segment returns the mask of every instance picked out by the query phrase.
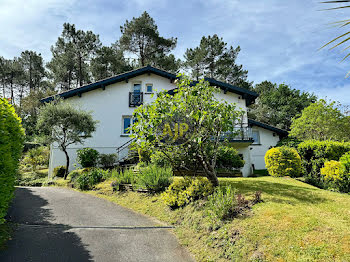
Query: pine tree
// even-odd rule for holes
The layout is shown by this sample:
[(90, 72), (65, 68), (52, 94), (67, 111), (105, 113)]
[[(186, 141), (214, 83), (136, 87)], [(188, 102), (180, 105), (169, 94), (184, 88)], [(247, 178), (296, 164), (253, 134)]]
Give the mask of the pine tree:
[(123, 52), (118, 46), (114, 45), (112, 47), (104, 46), (97, 50), (96, 55), (91, 62), (91, 69), (92, 75), (95, 81), (109, 77), (131, 70), (132, 68), (124, 57)]
[(168, 54), (176, 47), (177, 39), (172, 37), (167, 39), (159, 35), (158, 28), (153, 18), (145, 11), (140, 17), (136, 18), (135, 17), (130, 21), (126, 20), (125, 24), (120, 27), (122, 35), (119, 41), (121, 48), (125, 51), (137, 55), (137, 66), (144, 66), (148, 64), (159, 67), (163, 69), (173, 69), (170, 71), (178, 71), (178, 62), (174, 56)]
[(59, 37), (55, 45), (51, 47), (51, 50), (53, 57), (51, 61), (48, 65), (52, 73), (55, 82), (60, 85), (64, 89), (70, 89), (76, 81), (75, 86), (81, 86), (90, 82), (90, 61), (95, 55), (101, 44), (99, 36), (90, 31), (77, 30), (74, 24), (65, 23), (63, 26), (63, 31), (61, 37)]
[(248, 70), (243, 70), (243, 65), (237, 65), (236, 62), (237, 57), (240, 51), (240, 47), (234, 48), (232, 46), (228, 47), (224, 41), (215, 34), (207, 37), (203, 36), (198, 47), (187, 49), (185, 53), (185, 66), (191, 71), (192, 77), (197, 79), (205, 77), (213, 78), (249, 89), (252, 87), (252, 83), (247, 81)]

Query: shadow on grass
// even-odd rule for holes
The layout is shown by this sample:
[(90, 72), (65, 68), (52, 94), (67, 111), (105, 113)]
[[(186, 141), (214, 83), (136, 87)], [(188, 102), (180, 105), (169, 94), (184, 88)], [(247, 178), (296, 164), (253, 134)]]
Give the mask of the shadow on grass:
[(246, 194), (252, 194), (257, 191), (262, 191), (262, 196), (264, 199), (264, 194), (267, 194), (271, 196), (270, 201), (278, 203), (285, 203), (292, 204), (297, 202), (302, 203), (307, 203), (316, 204), (328, 201), (328, 199), (324, 198), (317, 193), (318, 189), (304, 187), (273, 182), (257, 180), (256, 181), (254, 178), (243, 181), (236, 180), (226, 181), (222, 181), (221, 184), (226, 185), (232, 185), (237, 189), (239, 193)]
[(47, 207), (49, 202), (39, 196), (34, 194), (30, 188), (16, 188), (15, 197), (9, 211), (7, 219), (14, 227), (14, 233), (12, 239), (7, 244), (7, 248), (0, 252), (0, 261), (4, 262), (11, 261), (48, 261), (52, 262), (71, 261), (92, 261), (92, 258), (80, 239), (78, 235), (71, 231), (69, 226), (61, 224), (50, 224), (51, 212)]

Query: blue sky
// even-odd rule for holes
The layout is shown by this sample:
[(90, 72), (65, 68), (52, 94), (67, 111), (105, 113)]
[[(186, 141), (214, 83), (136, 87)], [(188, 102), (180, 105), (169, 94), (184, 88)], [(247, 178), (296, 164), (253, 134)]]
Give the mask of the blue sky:
[(350, 105), (350, 78), (344, 78), (350, 68), (349, 60), (339, 64), (344, 54), (339, 50), (330, 51), (326, 49), (318, 51), (320, 46), (343, 31), (332, 27), (328, 23), (350, 17), (350, 11), (318, 11), (326, 6), (314, 0), (229, 0), (184, 1), (150, 0), (87, 0), (83, 1), (67, 0), (0, 0), (0, 55), (9, 58), (19, 55), (21, 51), (28, 49), (40, 52), (47, 62), (51, 58), (50, 46), (55, 43), (62, 30), (63, 22), (75, 23), (78, 29), (91, 30), (98, 34), (103, 44), (108, 45), (120, 37), (120, 27), (126, 20), (139, 15), (146, 10), (155, 19), (161, 35), (167, 37), (174, 36), (178, 38), (178, 45), (174, 52), (177, 57), (182, 58), (186, 48), (198, 46), (201, 36), (216, 34), (224, 38), (227, 43), (234, 46), (240, 45), (242, 50), (237, 61), (249, 71), (248, 79), (257, 83), (268, 80), (278, 83), (284, 82), (295, 88), (315, 93), (319, 97), (331, 99)]

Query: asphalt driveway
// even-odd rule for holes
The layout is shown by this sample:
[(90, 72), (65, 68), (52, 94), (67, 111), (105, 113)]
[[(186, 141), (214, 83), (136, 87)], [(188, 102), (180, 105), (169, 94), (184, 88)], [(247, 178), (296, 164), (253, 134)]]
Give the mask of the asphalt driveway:
[(167, 227), (158, 222), (105, 200), (71, 190), (60, 188), (38, 188), (22, 187), (16, 189), (14, 201), (9, 211), (8, 219), (17, 225), (13, 238), (8, 243), (8, 248), (4, 251), (0, 251), (0, 262), (8, 262), (47, 261), (51, 262), (80, 261), (101, 261), (105, 262), (112, 261), (164, 261), (168, 262), (177, 261), (193, 261), (188, 252), (181, 247), (174, 236)]

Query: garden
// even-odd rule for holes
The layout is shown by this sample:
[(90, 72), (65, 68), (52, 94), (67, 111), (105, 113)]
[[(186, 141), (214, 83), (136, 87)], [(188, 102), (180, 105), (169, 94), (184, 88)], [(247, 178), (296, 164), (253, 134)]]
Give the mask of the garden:
[[(7, 124), (0, 123), (6, 134), (0, 148), (6, 155), (5, 183), (0, 184), (5, 189), (1, 191), (1, 214), (0, 241), (4, 242), (9, 238), (11, 231), (4, 223), (5, 214), (14, 190), (14, 185), (25, 186), (55, 186), (66, 187), (103, 198), (157, 219), (174, 227), (174, 232), (182, 244), (188, 248), (198, 261), (301, 261), (350, 261), (350, 221), (349, 217), (350, 195), (350, 142), (346, 142), (346, 132), (340, 132), (331, 140), (302, 137), (310, 133), (299, 131), (306, 125), (297, 123), (302, 122), (309, 109), (304, 110), (301, 116), (292, 120), (291, 137), (281, 141), (279, 145), (268, 150), (265, 156), (266, 172), (255, 172), (251, 178), (235, 177), (245, 162), (228, 141), (231, 135), (235, 136), (235, 126), (245, 113), (235, 105), (215, 100), (214, 95), (217, 89), (201, 81), (189, 90), (190, 80), (184, 76), (178, 83), (176, 94), (160, 93), (154, 103), (136, 108), (134, 116), (137, 120), (132, 127), (134, 139), (129, 148), (131, 156), (136, 152), (139, 161), (132, 166), (118, 165), (118, 154), (102, 154), (92, 148), (83, 148), (77, 151), (77, 166), (69, 173), (70, 160), (67, 153), (66, 165), (55, 167), (52, 176), (48, 177), (49, 149), (46, 145), (56, 142), (64, 153), (70, 144), (83, 143), (96, 129), (97, 122), (92, 119), (91, 113), (79, 110), (61, 101), (55, 101), (43, 107), (38, 119), (38, 128), (44, 141), (42, 145), (27, 149), (21, 154), (24, 135), (18, 118), (9, 104), (3, 99), (0, 109), (8, 114)], [(328, 105), (321, 101), (310, 105), (318, 110), (328, 110)], [(348, 121), (344, 121), (340, 130), (347, 130)], [(232, 177), (218, 177), (222, 172)]]

